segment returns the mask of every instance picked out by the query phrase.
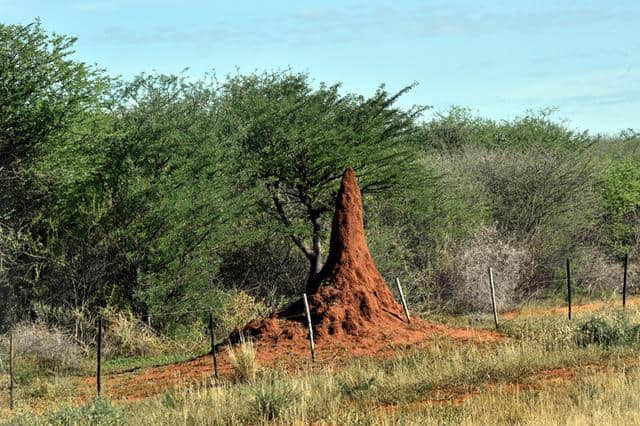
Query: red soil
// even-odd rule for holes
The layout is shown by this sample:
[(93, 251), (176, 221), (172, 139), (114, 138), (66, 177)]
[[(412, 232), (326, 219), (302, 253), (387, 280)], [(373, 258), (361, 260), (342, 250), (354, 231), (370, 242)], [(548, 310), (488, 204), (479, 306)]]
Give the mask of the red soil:
[[(420, 328), (421, 332), (415, 332), (413, 341), (401, 341), (390, 336), (388, 342), (380, 342), (371, 338), (357, 340), (358, 345), (330, 342), (323, 338), (316, 347), (317, 363), (311, 364), (308, 339), (291, 339), (283, 338), (279, 340), (259, 339), (254, 342), (256, 358), (260, 366), (282, 368), (289, 371), (332, 368), (340, 368), (355, 356), (373, 356), (383, 358), (392, 357), (399, 349), (420, 348), (430, 344), (430, 337), (445, 336), (477, 343), (495, 341), (501, 337), (489, 331), (451, 328), (436, 324), (428, 324), (429, 331), (425, 333), (425, 328)], [(211, 356), (207, 355), (188, 361), (154, 367), (148, 367), (133, 371), (107, 374), (102, 378), (104, 395), (114, 400), (124, 402), (132, 402), (159, 394), (171, 388), (198, 383), (210, 383), (213, 373)], [(84, 379), (79, 389), (77, 402), (82, 403), (95, 395), (96, 379), (92, 376)], [(218, 368), (221, 379), (228, 380), (232, 378), (233, 370), (225, 350), (218, 350)]]
[[(502, 314), (502, 318), (511, 320), (511, 319), (523, 317), (538, 317), (550, 315), (566, 315), (568, 309), (565, 305), (561, 307), (539, 308), (521, 310), (521, 309), (506, 312)], [(572, 313), (597, 311), (611, 305), (604, 302), (595, 302), (591, 303), (572, 306)], [(626, 302), (628, 306), (632, 306), (640, 304), (640, 298), (636, 297), (629, 297)]]

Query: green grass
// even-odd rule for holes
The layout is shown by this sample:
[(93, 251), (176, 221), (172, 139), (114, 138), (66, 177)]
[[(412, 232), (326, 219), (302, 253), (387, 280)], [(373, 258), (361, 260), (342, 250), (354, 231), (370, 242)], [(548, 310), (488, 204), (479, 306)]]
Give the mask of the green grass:
[(161, 365), (183, 362), (200, 356), (209, 352), (210, 348), (203, 346), (200, 348), (195, 348), (193, 352), (183, 351), (168, 353), (131, 357), (119, 357), (103, 361), (104, 373), (113, 373), (126, 371)]

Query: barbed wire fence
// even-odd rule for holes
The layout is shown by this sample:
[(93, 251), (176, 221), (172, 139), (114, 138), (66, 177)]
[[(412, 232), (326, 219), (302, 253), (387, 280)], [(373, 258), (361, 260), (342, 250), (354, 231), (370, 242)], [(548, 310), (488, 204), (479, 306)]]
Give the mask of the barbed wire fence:
[[(218, 360), (218, 348), (222, 345), (231, 343), (229, 336), (223, 336), (216, 327), (220, 321), (213, 314), (212, 308), (202, 308), (167, 312), (153, 313), (153, 318), (178, 318), (187, 315), (202, 315), (208, 317), (207, 331), (209, 335), (209, 352), (196, 354), (192, 360), (211, 355), (211, 377), (217, 382), (220, 378)], [(528, 284), (536, 286), (566, 282), (567, 318), (572, 320), (572, 290), (576, 282), (612, 277), (610, 273), (571, 276), (571, 264), (567, 258), (565, 277), (550, 277), (527, 282)], [(7, 377), (5, 388), (8, 394), (8, 404), (10, 409), (14, 409), (15, 401), (15, 358), (14, 354), (15, 346), (13, 329), (8, 332), (9, 347), (7, 353), (0, 352), (0, 374)], [(97, 314), (96, 332), (97, 338), (95, 346), (96, 352), (96, 395), (99, 399), (102, 395), (102, 375), (104, 324), (103, 311)], [(315, 344), (313, 334), (313, 325), (306, 294), (302, 294), (305, 304), (305, 312), (286, 316), (282, 315), (277, 318), (297, 321), (304, 325), (305, 319), (308, 332), (310, 355), (312, 362), (316, 362)], [(624, 309), (627, 304), (629, 281), (628, 273), (629, 259), (625, 256), (623, 264), (623, 273), (620, 279), (621, 304)], [(494, 270), (491, 266), (487, 266), (488, 273), (486, 281), (489, 288), (495, 323), (495, 328), (499, 330), (499, 325), (493, 274)], [(407, 322), (411, 321), (408, 305), (399, 278), (396, 277), (396, 285), (402, 306), (405, 312)], [(112, 374), (120, 374), (134, 371), (141, 368), (150, 368), (155, 366), (145, 366), (109, 372)], [(147, 324), (151, 329), (151, 320), (150, 315), (147, 319)], [(182, 346), (186, 353), (188, 348)], [(176, 344), (181, 345), (177, 340)]]

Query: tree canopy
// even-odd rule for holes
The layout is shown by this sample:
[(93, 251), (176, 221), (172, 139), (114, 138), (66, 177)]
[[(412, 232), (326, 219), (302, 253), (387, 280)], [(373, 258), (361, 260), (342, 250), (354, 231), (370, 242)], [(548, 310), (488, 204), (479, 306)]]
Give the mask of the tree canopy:
[(370, 99), (354, 94), (340, 94), (340, 84), (328, 85), (322, 83), (315, 89), (307, 74), (285, 72), (231, 77), (221, 85), (218, 136), (229, 150), (242, 185), (259, 188), (264, 192), (257, 201), (262, 210), (269, 213), (280, 222), (282, 232), (288, 234), (310, 263), (309, 281), (320, 271), (322, 264), (322, 245), (327, 233), (326, 217), (333, 209), (334, 199), (342, 173), (346, 167), (354, 167), (363, 193), (398, 191), (410, 186), (423, 184), (429, 176), (418, 162), (416, 153), (408, 142), (419, 134), (415, 121), (425, 108), (417, 106), (405, 111), (394, 106), (396, 101), (414, 86), (408, 86), (391, 95), (382, 85)]

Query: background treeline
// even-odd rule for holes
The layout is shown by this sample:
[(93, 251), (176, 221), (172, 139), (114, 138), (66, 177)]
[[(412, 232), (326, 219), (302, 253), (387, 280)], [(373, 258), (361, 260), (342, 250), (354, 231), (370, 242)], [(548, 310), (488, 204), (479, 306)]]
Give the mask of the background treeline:
[(571, 130), (548, 110), (501, 122), (475, 116), (459, 107), (424, 122), (422, 106), (404, 110), (395, 104), (411, 86), (391, 94), (382, 85), (371, 98), (343, 92), (339, 85), (317, 84), (306, 75), (287, 70), (197, 79), (146, 73), (126, 82), (71, 58), (74, 39), (47, 33), (38, 22), (25, 26), (0, 24), (0, 329), (24, 319), (73, 327), (77, 336), (101, 307), (153, 318), (155, 326), (168, 331), (201, 318), (197, 311), (211, 307), (232, 317), (237, 309), (258, 313), (282, 304), (303, 292), (307, 281), (320, 270), (326, 252), (334, 198), (343, 168), (354, 166), (365, 195), (365, 217), (369, 243), (380, 270), (388, 278), (401, 276), (415, 307), (461, 311), (486, 310), (486, 266), (494, 266), (502, 309), (528, 298), (550, 295), (564, 285), (564, 258), (572, 258), (577, 285), (583, 292), (612, 291), (620, 282), (620, 262), (624, 255), (637, 256), (640, 237), (640, 135), (628, 129), (615, 136), (596, 136)]

